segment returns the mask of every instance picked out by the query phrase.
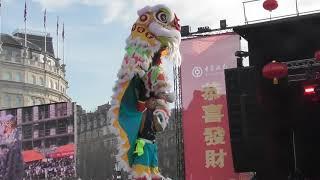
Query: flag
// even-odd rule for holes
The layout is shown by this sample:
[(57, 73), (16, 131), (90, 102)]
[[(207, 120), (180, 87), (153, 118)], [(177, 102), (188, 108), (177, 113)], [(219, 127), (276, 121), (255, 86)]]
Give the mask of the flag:
[(0, 1), (0, 9), (2, 7), (2, 3), (1, 0)]
[(46, 28), (46, 20), (47, 16), (46, 18), (47, 14), (46, 10), (45, 8), (44, 15), (44, 28)]
[(63, 24), (62, 35), (63, 41), (65, 39), (65, 35), (64, 26), (64, 22)]
[(25, 0), (25, 4), (24, 13), (24, 20), (26, 23), (27, 17), (27, 5), (26, 0)]
[(56, 31), (57, 37), (59, 34), (59, 16), (57, 16), (57, 20)]

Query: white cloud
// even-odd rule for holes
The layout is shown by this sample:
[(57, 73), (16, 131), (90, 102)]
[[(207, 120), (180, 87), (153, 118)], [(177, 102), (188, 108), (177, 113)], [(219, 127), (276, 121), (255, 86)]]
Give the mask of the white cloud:
[[(190, 25), (195, 28), (199, 26), (204, 26), (208, 25), (216, 29), (219, 25), (219, 19), (227, 19), (227, 25), (238, 25), (243, 24), (244, 20), (242, 5), (242, 0), (164, 0), (152, 0), (154, 1), (146, 0), (32, 0), (38, 2), (43, 6), (49, 8), (64, 8), (73, 4), (84, 4), (90, 6), (100, 7), (104, 12), (105, 16), (103, 20), (104, 23), (118, 22), (122, 22), (130, 25), (137, 18), (136, 11), (141, 8), (147, 5), (152, 5), (161, 3), (166, 4), (173, 9), (181, 20), (181, 25)], [(263, 0), (256, 3), (248, 4), (246, 7), (248, 19), (251, 20), (269, 17), (269, 13), (262, 8)], [(280, 7), (271, 15), (282, 15), (290, 13), (295, 13), (295, 0), (289, 0), (285, 1), (278, 1)], [(313, 0), (305, 0), (305, 2), (300, 2), (299, 5), (303, 11), (306, 6), (307, 7), (320, 5), (320, 2)]]
[(105, 16), (104, 23), (110, 23), (112, 22), (116, 19), (121, 18), (119, 19), (123, 18), (123, 15), (126, 14), (126, 2), (122, 0), (116, 0), (118, 1), (114, 1), (106, 6), (105, 7)]
[[(31, 0), (39, 3), (44, 7), (50, 9), (65, 8), (71, 5), (76, 4), (84, 4), (90, 6), (96, 6), (101, 7), (104, 12), (105, 16), (103, 23), (109, 23), (119, 21), (129, 23), (133, 22), (137, 17), (136, 11), (141, 8), (147, 5), (152, 5), (161, 3), (166, 4), (173, 9), (180, 18), (182, 24), (191, 24), (198, 25), (217, 24), (219, 19), (223, 18), (227, 18), (230, 16), (229, 13), (233, 14), (237, 13), (241, 13), (241, 4), (240, 0), (237, 2), (234, 0), (198, 0), (195, 4), (195, 0), (152, 0), (154, 1), (146, 0)], [(235, 21), (239, 21), (238, 17)]]
[(80, 0), (32, 0), (32, 1), (40, 3), (43, 8), (52, 9), (64, 8), (69, 6), (70, 5), (74, 3), (76, 3)]

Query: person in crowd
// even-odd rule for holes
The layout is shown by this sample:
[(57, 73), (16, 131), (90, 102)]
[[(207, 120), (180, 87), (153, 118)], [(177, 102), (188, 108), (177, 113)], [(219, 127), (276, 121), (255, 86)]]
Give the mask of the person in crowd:
[(61, 158), (47, 159), (47, 161), (36, 161), (30, 162), (25, 164), (25, 173), (24, 178), (25, 180), (36, 179), (53, 179), (51, 180), (57, 179), (57, 180), (61, 178), (64, 179), (71, 179), (75, 177), (75, 162), (73, 157), (63, 157)]
[(0, 179), (3, 180), (21, 180), (24, 172), (23, 169), (23, 160), (21, 152), (21, 141), (19, 138), (19, 134), (15, 117), (11, 115), (7, 115), (3, 117), (0, 117)]

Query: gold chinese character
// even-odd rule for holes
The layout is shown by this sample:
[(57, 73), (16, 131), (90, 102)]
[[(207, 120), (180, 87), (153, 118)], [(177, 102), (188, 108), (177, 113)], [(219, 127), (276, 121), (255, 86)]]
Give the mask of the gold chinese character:
[(203, 86), (202, 87), (202, 93), (203, 91), (202, 97), (206, 100), (213, 100), (218, 98), (219, 97), (217, 89), (213, 84), (207, 84)]
[(207, 106), (202, 106), (202, 108), (205, 114), (201, 117), (205, 119), (205, 123), (216, 122), (221, 122), (221, 118), (225, 116), (221, 113), (221, 112), (223, 105), (216, 105), (212, 104)]
[(206, 163), (205, 167), (207, 168), (211, 167), (216, 168), (216, 167), (223, 168), (224, 166), (224, 157), (228, 154), (222, 150), (224, 149), (219, 149), (219, 152), (215, 152), (215, 150), (206, 150)]
[(209, 145), (225, 144), (224, 138), (225, 136), (225, 132), (223, 128), (219, 127), (215, 127), (211, 128), (205, 128), (205, 130), (203, 134), (205, 137), (205, 139), (206, 145), (210, 146)]

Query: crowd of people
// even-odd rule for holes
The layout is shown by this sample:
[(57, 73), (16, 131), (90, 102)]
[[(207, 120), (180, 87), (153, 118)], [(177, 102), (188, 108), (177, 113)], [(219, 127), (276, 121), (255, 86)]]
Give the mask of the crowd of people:
[(74, 179), (75, 173), (75, 162), (73, 157), (65, 157), (61, 158), (47, 159), (45, 161), (43, 160), (30, 162), (25, 164), (25, 167), (24, 180), (37, 180), (44, 179), (57, 180), (64, 179), (62, 180), (69, 179)]

